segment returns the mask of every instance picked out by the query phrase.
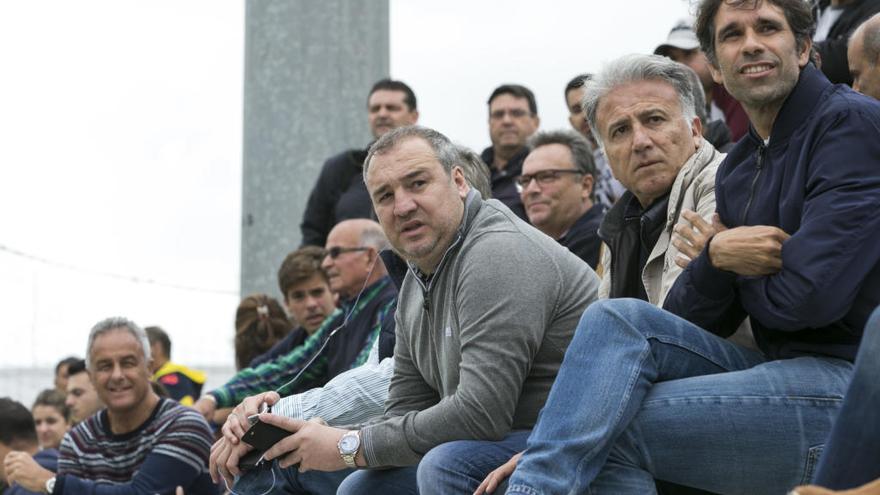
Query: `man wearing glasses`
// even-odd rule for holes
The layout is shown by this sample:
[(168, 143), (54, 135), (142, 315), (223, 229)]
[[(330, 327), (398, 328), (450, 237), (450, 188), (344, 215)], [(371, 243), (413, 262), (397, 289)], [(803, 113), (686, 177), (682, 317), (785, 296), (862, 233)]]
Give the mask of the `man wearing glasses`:
[(488, 101), (489, 111), (489, 131), (492, 145), (482, 152), (481, 157), (490, 168), (492, 193), (494, 197), (502, 202), (522, 219), (527, 220), (526, 213), (517, 190), (514, 179), (521, 174), (523, 161), (528, 153), (527, 140), (538, 128), (540, 121), (538, 117), (536, 101), (533, 92), (524, 86), (513, 84), (506, 84), (500, 86), (493, 91)]
[[(385, 268), (378, 253), (389, 246), (380, 226), (371, 220), (355, 219), (340, 222), (329, 233), (322, 267), (327, 274), (330, 289), (340, 297), (340, 308), (326, 319), (319, 329), (308, 337), (302, 345), (275, 359), (255, 367), (242, 370), (221, 387), (210, 392), (218, 408), (234, 407), (249, 396), (276, 389), (282, 397), (322, 385), (335, 376), (366, 361), (374, 342), (378, 337), (382, 320), (396, 303), (396, 289), (387, 276)], [(287, 383), (301, 372), (302, 376), (294, 383)], [(337, 334), (330, 336), (339, 327)]]
[(556, 131), (540, 133), (533, 137), (529, 143), (532, 150), (523, 162), (523, 174), (516, 178), (516, 183), (530, 223), (568, 249), (596, 270), (598, 264), (601, 243), (597, 232), (604, 214), (604, 206), (595, 202), (594, 186), (596, 178), (596, 169), (589, 143), (575, 132)]

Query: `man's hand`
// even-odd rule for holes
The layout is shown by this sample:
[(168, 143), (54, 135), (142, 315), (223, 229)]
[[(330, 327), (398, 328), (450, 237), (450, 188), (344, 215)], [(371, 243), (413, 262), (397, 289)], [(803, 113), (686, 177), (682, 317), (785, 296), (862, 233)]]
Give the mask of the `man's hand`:
[(248, 417), (259, 413), (261, 407), (264, 402), (270, 406), (276, 404), (280, 399), (280, 395), (273, 391), (261, 393), (247, 398), (240, 404), (234, 408), (232, 413), (228, 416), (222, 428), (223, 435), (226, 440), (234, 445), (238, 444), (241, 438), (250, 427)]
[(52, 472), (40, 466), (29, 453), (18, 451), (13, 451), (6, 455), (4, 462), (4, 466), (7, 480), (10, 484), (17, 484), (28, 490), (35, 492), (45, 493), (45, 485), (48, 480), (56, 475)]
[(246, 443), (242, 442), (234, 445), (223, 436), (212, 446), (209, 461), (209, 472), (214, 483), (218, 483), (223, 478), (229, 488), (234, 484), (234, 477), (241, 474), (238, 465), (240, 458), (253, 448)]
[(812, 485), (806, 486), (800, 486), (794, 489), (790, 494), (799, 495), (876, 495), (880, 494), (880, 479), (879, 479), (872, 482), (850, 490), (840, 491), (834, 491)]
[(474, 493), (474, 495), (481, 495), (485, 493), (493, 493), (504, 480), (511, 476), (515, 469), (519, 459), (521, 458), (523, 453), (521, 452), (516, 454), (507, 462), (498, 468), (489, 473)]
[[(679, 223), (674, 226), (675, 235), (673, 237), (672, 244), (679, 250), (680, 254), (675, 258), (675, 263), (683, 269), (695, 258), (701, 253), (709, 239), (717, 233), (714, 221), (712, 226), (708, 223), (694, 211), (687, 209), (683, 209), (681, 215), (685, 221)], [(719, 220), (716, 225), (721, 225)]]
[(716, 215), (713, 219), (713, 227), (719, 232), (712, 238), (709, 248), (709, 257), (713, 266), (719, 269), (730, 271), (743, 276), (763, 276), (778, 273), (782, 268), (782, 245), (791, 236), (782, 230), (773, 226), (746, 226), (729, 229), (723, 226)]
[(205, 395), (200, 398), (194, 403), (192, 407), (205, 417), (205, 419), (209, 422), (213, 421), (214, 412), (216, 411), (217, 405), (216, 401), (212, 396)]
[[(279, 458), (279, 465), (283, 468), (298, 464), (300, 473), (311, 470), (324, 471), (336, 471), (347, 468), (338, 450), (338, 442), (347, 430), (330, 427), (322, 424), (318, 421), (306, 421), (269, 414), (260, 414), (260, 420), (295, 433), (278, 442), (265, 453), (265, 460)], [(362, 448), (357, 457), (362, 457)]]

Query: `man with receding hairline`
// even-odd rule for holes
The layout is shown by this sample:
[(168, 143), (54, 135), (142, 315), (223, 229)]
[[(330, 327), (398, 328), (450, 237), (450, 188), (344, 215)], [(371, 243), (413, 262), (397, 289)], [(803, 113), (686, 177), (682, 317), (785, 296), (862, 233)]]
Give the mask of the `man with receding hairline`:
[(858, 27), (850, 39), (848, 50), (848, 59), (849, 69), (853, 79), (853, 89), (876, 99), (880, 99), (880, 14), (877, 14)]

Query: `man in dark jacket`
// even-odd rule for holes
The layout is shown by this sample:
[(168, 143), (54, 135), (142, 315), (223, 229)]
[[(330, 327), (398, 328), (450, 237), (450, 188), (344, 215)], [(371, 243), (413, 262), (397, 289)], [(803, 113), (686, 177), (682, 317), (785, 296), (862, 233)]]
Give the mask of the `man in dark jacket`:
[(594, 186), (597, 174), (590, 145), (587, 140), (574, 132), (558, 131), (537, 133), (529, 143), (532, 150), (523, 162), (522, 175), (516, 178), (521, 197), (530, 223), (547, 235), (556, 240), (588, 264), (595, 270), (598, 266), (601, 241), (598, 235), (598, 230), (605, 211), (604, 205), (595, 202)]
[(818, 23), (814, 39), (814, 47), (821, 62), (821, 69), (831, 82), (838, 83), (852, 84), (853, 80), (847, 58), (847, 49), (850, 36), (858, 26), (873, 15), (880, 12), (880, 0), (818, 0), (816, 12)]
[[(702, 0), (696, 29), (715, 76), (741, 101), (751, 120), (750, 132), (732, 150), (716, 175), (717, 233), (679, 277), (664, 304), (674, 315), (633, 300), (612, 300), (595, 304), (585, 313), (526, 451), (510, 483), (509, 493), (605, 492), (612, 493), (652, 493), (654, 477), (718, 493), (782, 493), (810, 477), (849, 381), (860, 336), (871, 310), (880, 302), (880, 218), (875, 214), (880, 198), (880, 104), (830, 82), (809, 63), (813, 22), (808, 5), (801, 0), (750, 2)], [(753, 352), (721, 339), (748, 315), (760, 352)], [(611, 106), (600, 99), (591, 111), (608, 112)]]
[(536, 100), (532, 91), (523, 86), (515, 84), (504, 84), (494, 90), (488, 99), (489, 113), (489, 131), (492, 145), (484, 150), (481, 155), (482, 160), (489, 166), (492, 192), (493, 197), (503, 203), (522, 219), (528, 220), (515, 183), (515, 178), (521, 174), (523, 162), (529, 151), (526, 143), (528, 139), (537, 129), (540, 122), (537, 112)]
[[(328, 234), (334, 225), (344, 220), (358, 218), (372, 218), (373, 208), (362, 178), (362, 166), (369, 147), (363, 149), (349, 149), (328, 159), (324, 164), (317, 181), (309, 197), (300, 227), (303, 245), (324, 246)], [(368, 120), (372, 136), (377, 139), (394, 128), (416, 124), (419, 116), (415, 94), (411, 88), (401, 81), (384, 79), (375, 83), (368, 96)]]

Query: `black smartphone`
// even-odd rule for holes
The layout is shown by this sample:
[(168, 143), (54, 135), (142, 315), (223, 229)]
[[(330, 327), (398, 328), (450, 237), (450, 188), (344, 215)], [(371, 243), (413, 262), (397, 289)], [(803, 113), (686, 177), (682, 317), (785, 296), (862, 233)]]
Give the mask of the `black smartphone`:
[(241, 439), (254, 448), (239, 460), (239, 469), (248, 470), (260, 465), (262, 461), (263, 454), (276, 443), (284, 438), (294, 433), (276, 426), (265, 423), (259, 421), (258, 416), (255, 415), (250, 418), (251, 426)]

